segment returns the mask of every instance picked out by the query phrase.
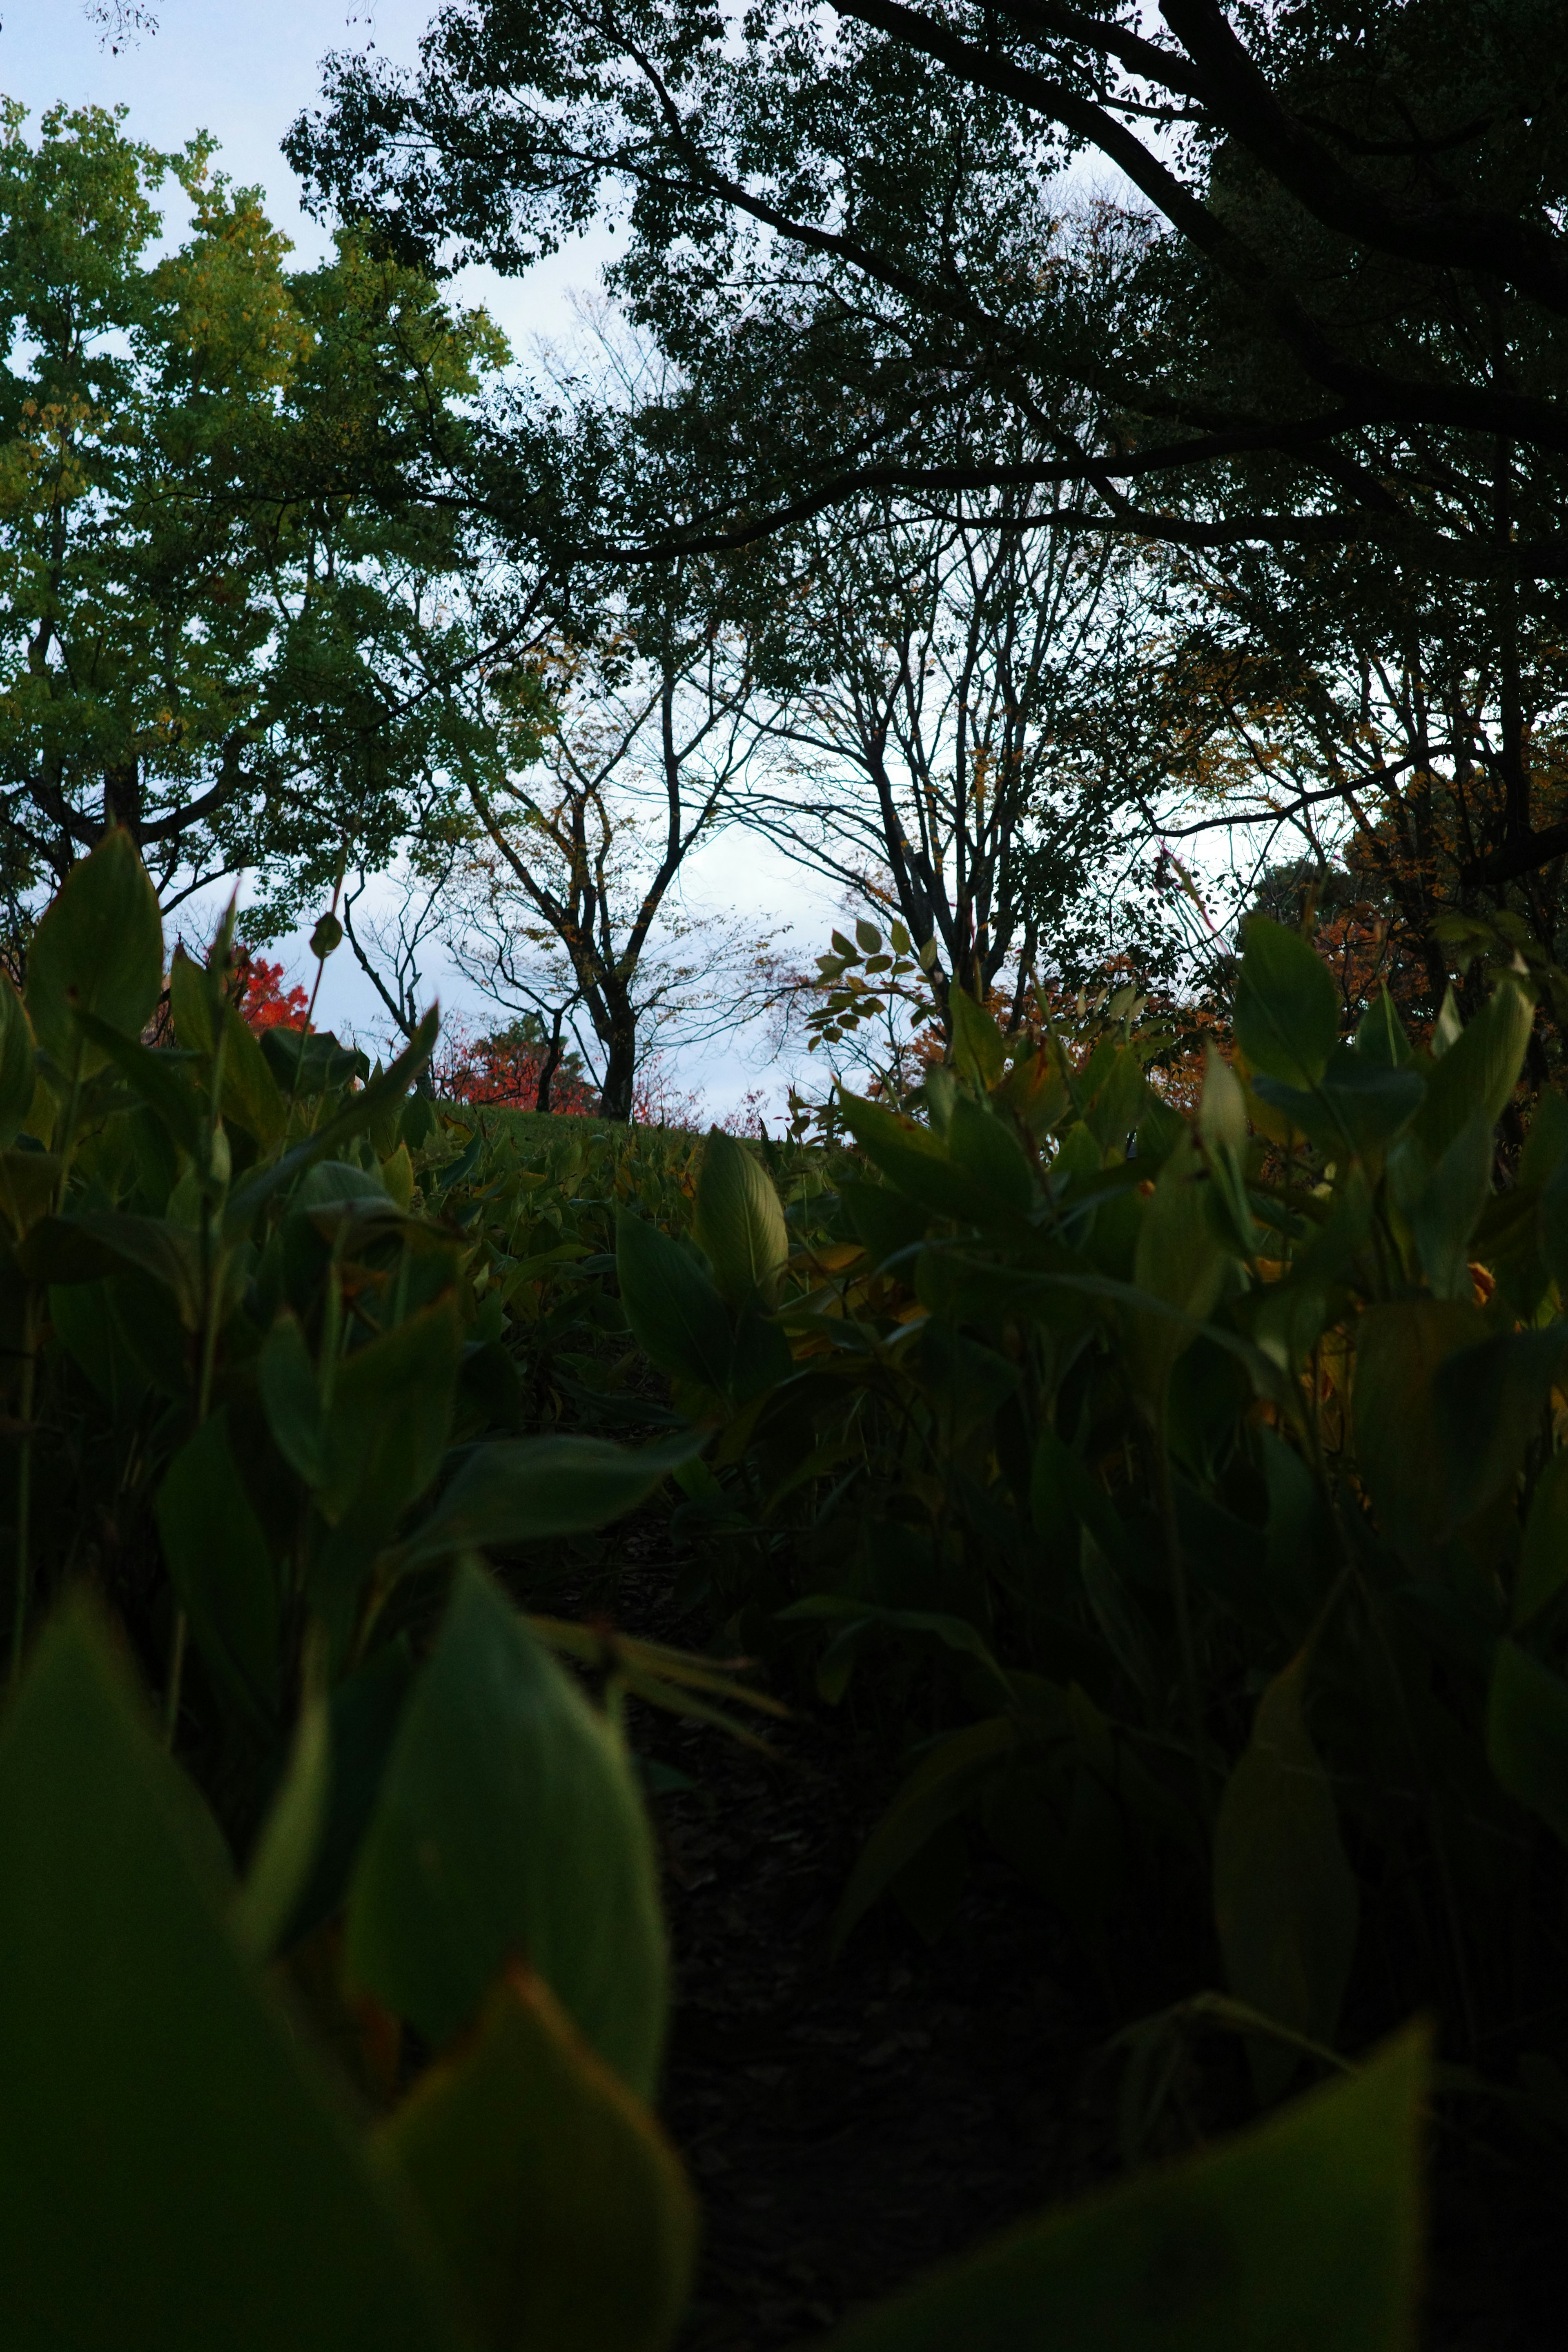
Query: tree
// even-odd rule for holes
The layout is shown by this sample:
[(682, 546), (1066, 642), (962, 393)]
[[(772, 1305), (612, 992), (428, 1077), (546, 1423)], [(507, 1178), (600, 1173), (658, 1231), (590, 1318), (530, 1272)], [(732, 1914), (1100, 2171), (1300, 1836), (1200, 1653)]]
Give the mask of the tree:
[(754, 671), (743, 635), (723, 616), (723, 585), (707, 569), (685, 567), (654, 577), (639, 604), (602, 614), (598, 637), (476, 677), (470, 690), (492, 729), (488, 753), (469, 755), (460, 771), (475, 821), (475, 844), (463, 864), (448, 944), (464, 975), (506, 1009), (542, 1019), (558, 1054), (567, 1029), (600, 1083), (603, 1116), (624, 1120), (632, 1114), (638, 1060), (652, 1034), (677, 1024), (687, 1038), (709, 1037), (742, 1021), (769, 982), (768, 946), (732, 920), (698, 915), (682, 900), (681, 887), (691, 855), (732, 818), (735, 787), (752, 746)]
[[(1465, 940), (1509, 938), (1543, 974), (1546, 1020), (1560, 1029), (1568, 1003), (1548, 970), (1568, 946), (1563, 855), (1537, 863), (1539, 846), (1568, 833), (1568, 669), (1558, 615), (1548, 604), (1479, 588), (1397, 579), (1362, 554), (1301, 579), (1289, 560), (1263, 551), (1215, 565), (1179, 550), (1163, 556), (1118, 701), (1127, 739), (1124, 762), (1150, 819), (1168, 843), (1224, 835), (1234, 848), (1236, 901), (1250, 898), (1267, 871), (1270, 894), (1311, 888), (1348, 984), (1374, 991), (1385, 976), (1417, 1020), (1435, 1021)], [(1523, 834), (1531, 851), (1516, 862), (1509, 845)]]
[(1131, 567), (1104, 545), (1085, 547), (1071, 530), (1080, 499), (1057, 491), (1008, 490), (956, 501), (951, 517), (916, 519), (883, 500), (817, 522), (782, 541), (761, 653), (770, 741), (790, 756), (759, 764), (745, 801), (747, 820), (873, 915), (891, 910), (923, 951), (944, 1023), (951, 983), (982, 1002), (1004, 985), (1016, 1006), (1041, 957), (1076, 979), (1121, 951), (1160, 961), (1165, 945), (1141, 918), (1137, 847), (1126, 835), (1138, 813), (1118, 776), (1060, 751), (1085, 730), (1113, 683), (1117, 628)]
[[(611, 281), (687, 377), (693, 463), (668, 531), (638, 531), (632, 553), (733, 543), (878, 490), (928, 496), (1052, 481), (1088, 487), (1083, 530), (1131, 530), (1194, 547), (1369, 544), (1473, 577), (1496, 562), (1491, 524), (1477, 533), (1446, 495), (1455, 449), (1517, 452), (1530, 484), (1507, 546), (1512, 577), (1560, 578), (1568, 565), (1560, 510), (1568, 423), (1562, 402), (1568, 241), (1559, 225), (1568, 174), (1561, 10), (1552, 0), (1373, 0), (1366, 8), (1163, 0), (1158, 19), (1046, 0), (916, 7), (901, 0), (764, 0), (731, 23), (687, 0), (477, 0), (437, 12), (412, 75), (371, 54), (329, 59), (326, 110), (294, 125), (288, 151), (326, 203), (425, 260), (482, 258), (514, 270), (606, 210), (628, 231)], [(1056, 249), (1061, 167), (1089, 155), (1114, 168), (1134, 200), (1095, 269), (1062, 266)], [(1051, 428), (1022, 468), (992, 451), (1000, 415)], [(578, 517), (584, 538), (611, 538), (615, 515)], [(1500, 316), (1518, 325), (1504, 363), (1489, 330)]]
[[(58, 879), (114, 824), (129, 828), (169, 905), (217, 877), (248, 866), (259, 875), (247, 924), (263, 936), (353, 858), (384, 863), (432, 770), (450, 756), (451, 702), (430, 685), (475, 656), (467, 614), (442, 590), (474, 560), (470, 529), (436, 497), (466, 429), (460, 412), (506, 349), (481, 312), (453, 318), (427, 279), (344, 238), (325, 268), (291, 274), (256, 192), (215, 174), (205, 138), (174, 156), (130, 141), (104, 110), (54, 109), (30, 145), (17, 106), (0, 116), (0, 318), (12, 364), (0, 387), (0, 876), (16, 922), (41, 882)], [(172, 176), (194, 208), (192, 236), (160, 259), (155, 193)]]

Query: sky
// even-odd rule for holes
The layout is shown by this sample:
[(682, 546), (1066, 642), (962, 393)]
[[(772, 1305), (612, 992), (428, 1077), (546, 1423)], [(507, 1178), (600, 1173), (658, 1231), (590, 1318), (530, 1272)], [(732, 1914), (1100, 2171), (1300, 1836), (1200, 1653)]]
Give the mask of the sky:
[[(308, 265), (330, 250), (329, 234), (301, 210), (297, 183), (279, 147), (289, 124), (319, 95), (321, 58), (331, 50), (374, 47), (399, 61), (412, 61), (430, 8), (426, 0), (149, 0), (158, 27), (115, 47), (78, 0), (0, 0), (0, 93), (21, 101), (35, 119), (55, 101), (126, 107), (129, 135), (165, 149), (180, 148), (200, 129), (221, 142), (216, 163), (237, 182), (263, 187), (271, 218), (294, 241), (300, 262)], [(763, 929), (790, 923), (795, 960), (809, 965), (838, 913), (833, 899), (765, 845), (734, 830), (694, 861), (688, 895), (696, 905), (757, 914)], [(590, 238), (566, 248), (518, 280), (470, 269), (452, 282), (457, 299), (485, 302), (521, 355), (538, 340), (568, 340), (573, 331), (573, 295), (593, 293), (606, 242)], [(762, 1039), (689, 1048), (674, 1059), (679, 1085), (700, 1092), (711, 1114), (721, 1116), (759, 1084), (776, 1104), (788, 1073), (761, 1066)], [(367, 1044), (379, 1034), (378, 1007), (345, 949), (329, 963), (318, 1002), (318, 1025), (356, 1029)], [(431, 972), (445, 1004), (482, 1028), (486, 1013), (448, 968)], [(273, 949), (307, 984), (312, 973), (301, 936)]]

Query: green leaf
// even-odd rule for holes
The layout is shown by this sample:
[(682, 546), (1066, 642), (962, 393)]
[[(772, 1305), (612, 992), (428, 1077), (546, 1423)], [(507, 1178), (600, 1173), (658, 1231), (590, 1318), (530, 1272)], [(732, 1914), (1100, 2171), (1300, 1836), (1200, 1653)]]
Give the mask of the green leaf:
[(1239, 1166), (1246, 1155), (1249, 1134), (1244, 1089), (1230, 1065), (1211, 1038), (1205, 1044), (1205, 1071), (1199, 1111), (1199, 1130), (1206, 1149)]
[(215, 979), (177, 947), (170, 965), (170, 994), (175, 1034), (181, 1045), (211, 1060), (214, 1050), (214, 1013), (216, 1008), (223, 1046), (221, 1108), (224, 1118), (253, 1137), (268, 1152), (281, 1142), (287, 1125), (288, 1107), (266, 1058), (259, 1039), (224, 996)]
[(960, 1096), (953, 1105), (947, 1138), (951, 1163), (984, 1187), (998, 1206), (1020, 1217), (1026, 1215), (1035, 1199), (1035, 1182), (1028, 1159), (1006, 1119), (971, 1097)]
[(1520, 987), (1505, 977), (1481, 1013), (1456, 1037), (1432, 1069), (1424, 1103), (1413, 1130), (1433, 1160), (1438, 1159), (1473, 1118), (1495, 1127), (1512, 1094), (1521, 1069), (1534, 1018), (1534, 1007)]
[(1494, 1773), (1502, 1789), (1549, 1824), (1560, 1839), (1568, 1844), (1568, 1684), (1510, 1638), (1498, 1643), (1489, 1687), (1487, 1720), (1487, 1752)]
[(276, 1720), (280, 1690), (280, 1622), (279, 1586), (269, 1548), (245, 1490), (221, 1412), (203, 1424), (176, 1456), (158, 1492), (155, 1510), (166, 1566), (198, 1647), (220, 1688), (261, 1728), (269, 1729)]
[(110, 1251), (125, 1265), (150, 1275), (171, 1292), (185, 1328), (195, 1331), (201, 1322), (203, 1290), (200, 1252), (197, 1235), (189, 1228), (166, 1219), (113, 1211), (87, 1212), (71, 1222), (81, 1234)]
[(1390, 992), (1385, 984), (1363, 1014), (1356, 1031), (1356, 1049), (1367, 1060), (1391, 1069), (1404, 1067), (1413, 1059), (1413, 1050)]
[(598, 2054), (644, 2098), (652, 2094), (664, 2032), (668, 1969), (650, 1844), (634, 1775), (616, 1733), (552, 1660), (481, 1569), (462, 1569), (434, 1653), (405, 1707), (349, 1897), (345, 1955), (350, 1975), (438, 2046), (473, 2020), (487, 1990), (507, 1962), (521, 1957), (545, 1981)]
[(1308, 1091), (1321, 1076), (1340, 1035), (1341, 997), (1328, 967), (1303, 937), (1260, 915), (1254, 915), (1245, 926), (1243, 960), (1237, 990), (1235, 1017), (1236, 1038), (1252, 1070)]
[(771, 1178), (755, 1155), (736, 1139), (713, 1128), (706, 1139), (697, 1183), (693, 1226), (695, 1237), (708, 1257), (720, 1295), (735, 1309), (757, 1297), (771, 1306), (788, 1255), (788, 1235), (782, 1207)]
[(1420, 2144), (1428, 2065), (1420, 2029), (1405, 2032), (1355, 2074), (1294, 2102), (1254, 2131), (1020, 2228), (848, 2325), (829, 2338), (825, 2352), (1408, 2352), (1421, 2268)]
[(146, 1727), (109, 1641), (79, 1604), (52, 1625), (0, 1738), (0, 2077), (5, 2081), (5, 2128), (0, 2136), (0, 2332), (8, 2345), (153, 2352), (222, 2342), (226, 2352), (334, 2352), (373, 2343), (379, 2352), (457, 2352), (460, 2340), (404, 2211), (372, 2176), (356, 2134), (310, 2066), (296, 2027), (284, 2020), (218, 1914), (226, 1894), (195, 1832), (192, 1793)]
[(277, 1024), (264, 1031), (258, 1044), (279, 1088), (303, 1098), (340, 1087), (354, 1078), (366, 1082), (372, 1074), (368, 1058), (360, 1049), (344, 1047), (332, 1033), (308, 1033)]
[[(1357, 1937), (1360, 1910), (1356, 1885), (1344, 1853), (1332, 1793), (1303, 1718), (1303, 1696), (1310, 1653), (1305, 1649), (1269, 1684), (1258, 1702), (1250, 1744), (1227, 1780), (1215, 1827), (1214, 1855), (1215, 1913), (1227, 1981), (1237, 1998), (1285, 2027), (1323, 2044), (1332, 2043)], [(1252, 2066), (1262, 2095), (1278, 2095), (1297, 2068), (1298, 2057), (1288, 2047), (1254, 2043)]]
[(559, 1435), (498, 1441), (474, 1447), (429, 1514), (396, 1553), (400, 1571), (468, 1550), (508, 1546), (593, 1529), (626, 1514), (652, 1494), (670, 1471), (698, 1458), (701, 1437), (685, 1434), (637, 1450), (601, 1438)]
[(861, 949), (868, 955), (879, 952), (882, 943), (881, 935), (878, 928), (863, 918), (856, 921), (856, 936)]
[(232, 1237), (245, 1232), (258, 1212), (278, 1189), (287, 1185), (319, 1161), (330, 1158), (339, 1143), (373, 1125), (388, 1107), (399, 1104), (429, 1060), (439, 1031), (438, 1018), (434, 1010), (423, 1018), (405, 1052), (380, 1076), (374, 1076), (303, 1142), (236, 1187), (230, 1195), (225, 1216), (225, 1233)]
[(839, 1185), (840, 1197), (855, 1234), (875, 1268), (921, 1243), (929, 1222), (925, 1211), (890, 1188), (866, 1181), (846, 1178)]
[(35, 1040), (31, 1023), (19, 995), (7, 976), (0, 972), (0, 1148), (10, 1146), (29, 1114), (37, 1084)]
[(330, 1712), (321, 1673), (310, 1675), (283, 1779), (266, 1817), (234, 1909), (233, 1923), (239, 1940), (258, 1959), (268, 1959), (279, 1949), (312, 1876), (327, 1823), (332, 1772)]
[(1496, 1333), (1445, 1360), (1436, 1372), (1434, 1385), (1447, 1512), (1443, 1533), (1450, 1533), (1479, 1512), (1516, 1477), (1568, 1348), (1568, 1326), (1559, 1323), (1538, 1329)]
[(1408, 1221), (1423, 1270), (1436, 1297), (1463, 1299), (1470, 1295), (1469, 1242), (1492, 1192), (1493, 1122), (1483, 1108), (1462, 1127), (1434, 1166), (1415, 1138), (1390, 1156), (1389, 1182)]
[(274, 1322), (259, 1351), (258, 1369), (263, 1407), (271, 1436), (287, 1463), (308, 1486), (317, 1488), (326, 1481), (324, 1422), (318, 1382), (301, 1325), (291, 1310), (285, 1310)]
[(1410, 1298), (1370, 1309), (1357, 1319), (1352, 1415), (1358, 1465), (1384, 1534), (1408, 1559), (1419, 1559), (1442, 1539), (1450, 1521), (1448, 1433), (1439, 1418), (1434, 1378), (1442, 1360), (1485, 1336), (1485, 1324), (1472, 1304)]
[(125, 1037), (138, 1038), (152, 1016), (163, 985), (163, 936), (157, 897), (129, 833), (119, 826), (106, 834), (87, 859), (75, 865), (41, 919), (28, 949), (26, 1005), (37, 1041), (63, 1072), (87, 1076), (103, 1065), (102, 1049), (85, 1041), (72, 1016), (76, 1012), (92, 1013)]
[(648, 2112), (588, 2047), (538, 1975), (514, 1968), (491, 1992), (475, 2036), (430, 2069), (372, 2143), (376, 2158), (420, 2207), (459, 2289), (479, 2341), (506, 2352), (661, 2352), (683, 2317), (696, 2260), (697, 2210), (679, 2158)]
[(1463, 1024), (1451, 982), (1446, 987), (1443, 1001), (1434, 1025), (1431, 1042), (1431, 1050), (1435, 1059), (1442, 1057), (1463, 1034)]
[(353, 1517), (354, 1536), (371, 1549), (389, 1540), (404, 1511), (433, 1481), (448, 1441), (462, 1338), (455, 1300), (447, 1295), (338, 1360), (323, 1431), (323, 1477), (317, 1500), (323, 1516), (333, 1525)]
[(417, 1676), (405, 1642), (400, 1639), (379, 1651), (363, 1667), (331, 1689), (329, 1701), (328, 1782), (325, 1811), (320, 1822), (310, 1875), (278, 1943), (284, 1951), (342, 1909), (364, 1835), (373, 1816), (404, 1706)]
[(1255, 1097), (1283, 1113), (1290, 1125), (1331, 1157), (1349, 1151), (1363, 1157), (1384, 1149), (1411, 1124), (1423, 1106), (1425, 1087), (1421, 1076), (1413, 1068), (1391, 1068), (1373, 1062), (1363, 1063), (1349, 1055), (1332, 1057), (1315, 1091), (1303, 1092), (1265, 1075), (1255, 1079)]
[(1513, 1596), (1511, 1623), (1518, 1630), (1538, 1615), (1568, 1582), (1568, 1451), (1553, 1454), (1537, 1481), (1525, 1531), (1521, 1559)]
[(839, 1097), (845, 1120), (858, 1145), (903, 1194), (930, 1212), (982, 1226), (993, 1223), (997, 1206), (990, 1193), (967, 1172), (949, 1163), (942, 1141), (928, 1129), (910, 1127), (886, 1107), (855, 1097), (840, 1087)]
[(949, 1649), (973, 1659), (998, 1683), (1005, 1696), (1011, 1696), (1011, 1684), (978, 1630), (968, 1621), (947, 1612), (900, 1609), (873, 1604), (850, 1595), (822, 1593), (809, 1595), (776, 1612), (779, 1622), (847, 1620), (860, 1626), (881, 1625), (895, 1631), (931, 1634)]
[(78, 1025), (105, 1062), (112, 1064), (156, 1114), (174, 1139), (187, 1154), (196, 1159), (202, 1152), (210, 1111), (206, 1099), (189, 1083), (195, 1068), (193, 1058), (181, 1051), (148, 1047), (85, 1011), (78, 1014)]
[(616, 1269), (621, 1297), (632, 1331), (653, 1363), (670, 1375), (722, 1392), (730, 1376), (732, 1339), (722, 1300), (696, 1254), (636, 1214), (623, 1211), (616, 1215)]
[(952, 1060), (954, 1067), (982, 1091), (988, 1091), (1002, 1076), (1005, 1055), (1005, 1039), (989, 1012), (961, 986), (954, 986), (949, 992), (949, 1011), (952, 1033)]
[[(1207, 1213), (1207, 1183), (1194, 1174), (1188, 1152), (1175, 1153), (1161, 1173), (1139, 1219), (1134, 1258), (1134, 1282), (1139, 1291), (1177, 1311), (1175, 1316), (1135, 1311), (1129, 1316), (1129, 1369), (1146, 1406), (1156, 1412), (1163, 1404), (1171, 1370), (1216, 1302), (1228, 1262)], [(1185, 1326), (1176, 1316), (1194, 1318)]]
[(997, 1769), (1016, 1753), (1019, 1734), (1009, 1716), (985, 1718), (940, 1740), (900, 1788), (859, 1854), (836, 1915), (833, 1929), (833, 1948), (840, 1948), (856, 1924), (933, 1835), (971, 1804)]

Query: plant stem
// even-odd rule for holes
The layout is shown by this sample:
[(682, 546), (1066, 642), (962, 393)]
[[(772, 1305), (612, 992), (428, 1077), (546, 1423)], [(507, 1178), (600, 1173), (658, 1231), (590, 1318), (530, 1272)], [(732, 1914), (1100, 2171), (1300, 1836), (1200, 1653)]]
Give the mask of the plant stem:
[(37, 1366), (37, 1317), (35, 1290), (29, 1285), (25, 1318), (23, 1366), (20, 1396), (20, 1417), (23, 1423), (18, 1466), (16, 1530), (16, 1584), (9, 1678), (13, 1686), (20, 1682), (31, 1596), (30, 1513), (33, 1460), (32, 1423), (35, 1405)]
[(1165, 1433), (1165, 1405), (1163, 1398), (1157, 1419), (1151, 1428), (1149, 1444), (1152, 1468), (1169, 1571), (1177, 1633), (1184, 1695), (1197, 1779), (1201, 1814), (1206, 1825), (1212, 1823), (1214, 1805), (1203, 1701), (1193, 1624), (1190, 1587), (1180, 1538)]
[(188, 1628), (186, 1615), (183, 1609), (178, 1609), (175, 1615), (172, 1640), (164, 1715), (164, 1746), (173, 1748), (177, 1729)]

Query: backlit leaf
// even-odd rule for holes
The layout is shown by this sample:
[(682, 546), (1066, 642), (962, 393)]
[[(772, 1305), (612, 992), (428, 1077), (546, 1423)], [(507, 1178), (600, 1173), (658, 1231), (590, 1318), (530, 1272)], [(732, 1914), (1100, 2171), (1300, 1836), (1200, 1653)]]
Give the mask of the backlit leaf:
[(648, 2112), (584, 2041), (539, 1975), (514, 1967), (491, 1991), (476, 2033), (429, 2070), (374, 2140), (375, 2156), (421, 2207), (483, 2343), (497, 2352), (660, 2352), (683, 2317), (694, 2263), (698, 2215), (679, 2159)]
[(460, 1571), (437, 1646), (405, 1709), (350, 1895), (345, 1957), (352, 1977), (439, 2047), (475, 2018), (487, 1990), (504, 1967), (520, 1958), (542, 1976), (598, 2054), (645, 2098), (654, 2087), (664, 2032), (668, 1967), (649, 1842), (633, 1772), (616, 1734), (542, 1649), (487, 1575), (473, 1564)]
[[(1230, 1989), (1251, 2007), (1316, 2042), (1332, 2042), (1357, 1937), (1359, 1906), (1355, 1881), (1344, 1853), (1332, 1792), (1304, 1722), (1302, 1696), (1310, 1653), (1304, 1651), (1268, 1685), (1258, 1703), (1250, 1743), (1227, 1780), (1215, 1828), (1214, 1857), (1215, 1915)], [(1298, 2063), (1292, 2053), (1262, 2043), (1254, 2046), (1254, 2071), (1265, 2094), (1281, 2090)]]
[(1427, 2064), (1419, 2031), (1404, 2033), (1353, 2077), (1310, 2094), (1242, 2137), (1023, 2227), (847, 2326), (828, 2339), (827, 2352), (1407, 2352), (1413, 2341), (1421, 2250), (1420, 2132)]
[(219, 1915), (226, 1892), (195, 1832), (192, 1792), (158, 1748), (103, 1634), (76, 1608), (52, 1627), (0, 1737), (0, 2074), (5, 2084), (5, 2129), (0, 2134), (0, 2337), (10, 2347), (148, 2352), (222, 2344), (226, 2352), (338, 2352), (361, 2344), (386, 2352), (457, 2352), (459, 2342), (406, 2212), (373, 2177), (356, 2136)]

